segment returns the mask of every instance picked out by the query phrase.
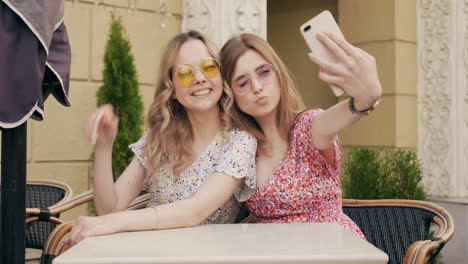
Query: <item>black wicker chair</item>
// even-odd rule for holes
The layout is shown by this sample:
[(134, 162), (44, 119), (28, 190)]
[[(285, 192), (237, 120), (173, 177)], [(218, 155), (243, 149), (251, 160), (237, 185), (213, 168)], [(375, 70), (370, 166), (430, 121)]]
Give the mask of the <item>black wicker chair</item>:
[[(59, 225), (52, 231), (45, 244), (42, 256), (41, 257), (41, 264), (51, 264), (54, 258), (62, 253), (68, 249), (68, 246), (64, 246), (62, 242), (66, 236), (71, 230), (75, 221), (69, 221)], [(71, 199), (67, 202), (63, 204), (57, 209), (62, 210), (66, 210), (88, 202), (92, 200), (94, 195), (92, 189)], [(140, 209), (145, 207), (151, 195), (143, 192), (128, 206), (127, 210), (131, 210)]]
[[(403, 200), (349, 200), (345, 199), (343, 202), (343, 210), (360, 228), (369, 242), (385, 252), (389, 255), (389, 263), (423, 263), (432, 262), (434, 258), (451, 238), (454, 233), (454, 224), (452, 216), (445, 210), (439, 206), (425, 201)], [(428, 238), (431, 224), (435, 224), (438, 227), (434, 234), (432, 239)]]
[(27, 182), (25, 191), (26, 205), (26, 217), (25, 244), (26, 248), (43, 249), (46, 241), (48, 237), (57, 224), (63, 223), (59, 218), (61, 212), (50, 214), (50, 209), (67, 201), (72, 196), (72, 189), (66, 184), (58, 181), (48, 180), (31, 180)]

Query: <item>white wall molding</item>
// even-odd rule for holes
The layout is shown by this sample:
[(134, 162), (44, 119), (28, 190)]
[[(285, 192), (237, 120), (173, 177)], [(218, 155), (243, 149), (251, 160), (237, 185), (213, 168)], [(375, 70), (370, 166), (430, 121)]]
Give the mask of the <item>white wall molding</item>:
[(418, 109), (419, 113), (418, 122), (418, 151), (424, 167), (424, 182), (429, 195), (459, 197), (468, 196), (468, 40), (468, 0), (461, 1), (455, 0), (418, 0)]
[(192, 29), (198, 30), (204, 33), (219, 49), (230, 38), (235, 35), (242, 33), (251, 33), (256, 34), (266, 39), (266, 18), (267, 14), (266, 5), (266, 0), (231, 0), (227, 1), (221, 0), (183, 0), (183, 17), (182, 32)]

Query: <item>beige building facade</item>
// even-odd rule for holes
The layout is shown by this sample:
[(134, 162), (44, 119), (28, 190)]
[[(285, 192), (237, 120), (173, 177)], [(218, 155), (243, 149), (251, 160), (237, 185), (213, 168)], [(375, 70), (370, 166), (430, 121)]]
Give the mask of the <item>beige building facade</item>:
[[(146, 113), (152, 98), (162, 49), (173, 36), (188, 29), (199, 29), (220, 47), (229, 37), (242, 32), (255, 33), (268, 40), (277, 51), (290, 69), (307, 107), (327, 108), (338, 102), (326, 84), (317, 79), (318, 68), (307, 60), (308, 49), (299, 33), (300, 25), (323, 10), (330, 10), (338, 22), (347, 40), (375, 57), (383, 90), (383, 95), (379, 107), (355, 126), (343, 132), (340, 136), (344, 150), (354, 146), (377, 148), (414, 148), (423, 162), (426, 191), (433, 197), (450, 197), (443, 206), (457, 212), (460, 223), (468, 222), (468, 76), (468, 1), (456, 0), (220, 0), (66, 0), (65, 21), (71, 42), (72, 56), (70, 99), (72, 107), (66, 109), (51, 98), (45, 103), (44, 122), (28, 121), (27, 179), (52, 179), (62, 181), (72, 186), (75, 195), (92, 187), (92, 148), (86, 144), (83, 135), (83, 124), (96, 108), (96, 92), (102, 83), (103, 57), (112, 12), (122, 16), (131, 43)], [(62, 216), (66, 221), (88, 213), (87, 206), (81, 206)], [(467, 242), (460, 237), (456, 252), (467, 252)], [(458, 254), (453, 263), (467, 258)], [(461, 226), (461, 232), (468, 230), (466, 224)]]
[[(52, 99), (46, 102), (44, 122), (28, 121), (28, 179), (42, 178), (60, 180), (72, 185), (75, 195), (91, 187), (89, 180), (92, 173), (91, 149), (83, 139), (83, 124), (96, 107), (96, 91), (102, 83), (103, 55), (112, 11), (122, 16), (131, 43), (137, 69), (140, 88), (146, 111), (152, 99), (159, 60), (163, 48), (170, 38), (184, 30), (193, 28), (202, 31), (220, 47), (230, 36), (243, 32), (251, 32), (266, 38), (278, 52), (292, 72), (305, 102), (310, 107), (326, 108), (338, 102), (326, 85), (317, 78), (318, 67), (309, 62), (306, 56), (308, 50), (299, 33), (299, 26), (314, 15), (326, 9), (332, 12), (349, 42), (367, 51), (376, 58), (380, 78), (384, 89), (380, 106), (370, 115), (340, 135), (344, 149), (354, 146), (378, 148), (416, 148), (425, 165), (425, 179), (430, 195), (464, 197), (468, 195), (467, 165), (468, 155), (467, 133), (468, 119), (466, 88), (458, 93), (452, 91), (465, 86), (466, 73), (463, 62), (458, 66), (456, 58), (463, 56), (467, 28), (453, 25), (465, 25), (468, 2), (464, 1), (370, 0), (297, 0), (293, 1), (275, 0), (237, 0), (229, 1), (207, 0), (66, 0), (65, 23), (68, 28), (72, 51), (72, 60), (70, 96), (72, 107), (64, 108)], [(64, 218), (85, 214), (87, 209), (83, 206)], [(439, 111), (448, 111), (448, 115), (426, 116), (427, 108), (432, 113)], [(451, 60), (445, 62), (443, 57), (437, 56), (437, 51), (446, 51)], [(455, 87), (447, 93), (442, 90), (448, 87)], [(430, 88), (438, 84), (442, 89), (436, 90)], [(438, 102), (433, 96), (446, 100)], [(447, 41), (443, 41), (440, 36), (446, 36)], [(438, 71), (445, 74), (435, 76)], [(443, 27), (445, 20), (448, 26)]]

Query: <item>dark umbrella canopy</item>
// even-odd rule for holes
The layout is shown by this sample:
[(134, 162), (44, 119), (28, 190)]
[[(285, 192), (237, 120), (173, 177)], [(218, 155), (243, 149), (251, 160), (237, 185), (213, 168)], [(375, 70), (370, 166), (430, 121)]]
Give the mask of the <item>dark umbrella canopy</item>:
[(69, 106), (68, 95), (70, 63), (71, 54), (67, 32), (63, 20), (63, 0), (36, 0), (32, 1), (16, 0), (0, 0), (0, 116), (0, 127), (7, 128), (17, 127), (31, 117), (37, 120), (42, 120), (44, 113), (44, 102), (51, 93), (62, 105)]
[(70, 64), (71, 54), (67, 32), (63, 20), (64, 0), (0, 0), (0, 126), (2, 130), (1, 203), (0, 234), (0, 263), (24, 263), (25, 193), (26, 171), (26, 122), (30, 117), (37, 120), (42, 120), (44, 115), (44, 102), (51, 93), (62, 105), (69, 106), (68, 95)]

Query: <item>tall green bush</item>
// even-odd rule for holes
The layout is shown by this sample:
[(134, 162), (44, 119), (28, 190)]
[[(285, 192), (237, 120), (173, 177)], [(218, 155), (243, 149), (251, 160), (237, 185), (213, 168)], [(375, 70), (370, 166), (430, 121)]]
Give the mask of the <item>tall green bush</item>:
[(402, 149), (385, 151), (379, 150), (360, 148), (353, 148), (348, 155), (345, 164), (343, 164), (343, 180), (342, 184), (344, 193), (344, 197), (355, 199), (401, 199), (424, 200), (426, 196), (422, 184), (422, 172), (421, 165), (414, 151)]
[(112, 104), (116, 113), (119, 118), (119, 128), (113, 148), (112, 157), (112, 167), (114, 176), (114, 180), (116, 180), (133, 158), (133, 153), (127, 146), (136, 141), (141, 137), (143, 128), (143, 104), (139, 92), (139, 88), (136, 69), (133, 56), (131, 52), (131, 45), (128, 39), (125, 35), (126, 33), (120, 17), (112, 14), (112, 20), (109, 33), (109, 37), (105, 48), (103, 78), (103, 84), (99, 89), (97, 93), (97, 102), (98, 106), (105, 104)]

